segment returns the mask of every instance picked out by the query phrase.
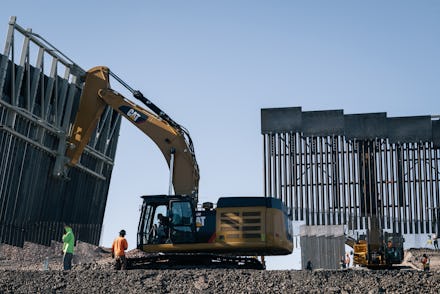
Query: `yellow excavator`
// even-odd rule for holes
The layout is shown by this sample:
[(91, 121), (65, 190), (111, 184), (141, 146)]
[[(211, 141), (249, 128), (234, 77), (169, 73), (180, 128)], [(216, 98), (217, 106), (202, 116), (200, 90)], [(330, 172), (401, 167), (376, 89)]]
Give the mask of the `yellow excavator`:
[[(137, 234), (137, 248), (148, 254), (144, 257), (128, 261), (132, 268), (146, 264), (199, 264), (240, 268), (264, 268), (264, 262), (259, 261), (255, 256), (288, 255), (293, 251), (293, 240), (291, 220), (286, 207), (279, 199), (268, 197), (220, 197), (215, 205), (209, 202), (198, 205), (199, 170), (191, 138), (188, 131), (173, 120), (163, 111), (138, 91), (135, 91), (105, 66), (91, 68), (85, 75), (83, 89), (77, 114), (69, 138), (66, 153), (70, 166), (74, 166), (79, 162), (81, 154), (89, 141), (106, 106), (109, 106), (137, 127), (154, 142), (161, 151), (170, 169), (170, 187), (167, 195), (142, 196), (143, 202)], [(142, 102), (148, 109), (142, 108), (110, 88), (110, 77), (114, 78), (131, 92), (135, 98)]]

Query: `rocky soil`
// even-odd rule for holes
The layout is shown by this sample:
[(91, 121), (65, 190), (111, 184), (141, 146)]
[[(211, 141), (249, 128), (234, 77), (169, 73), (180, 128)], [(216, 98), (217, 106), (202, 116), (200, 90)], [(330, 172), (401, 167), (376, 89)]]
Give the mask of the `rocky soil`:
[[(304, 271), (300, 270), (278, 271), (210, 269), (140, 270), (116, 271), (112, 269), (112, 261), (107, 249), (94, 246), (84, 243), (77, 243), (72, 271), (61, 271), (61, 244), (54, 243), (49, 247), (26, 243), (24, 248), (18, 248), (6, 245), (0, 245), (0, 293), (231, 293), (398, 293), (440, 293), (440, 253), (427, 249), (411, 249), (406, 254), (406, 260), (401, 270), (374, 271), (357, 268), (333, 271), (325, 270)], [(431, 272), (420, 271), (420, 257), (424, 252), (431, 256)], [(134, 251), (129, 254), (138, 254)]]

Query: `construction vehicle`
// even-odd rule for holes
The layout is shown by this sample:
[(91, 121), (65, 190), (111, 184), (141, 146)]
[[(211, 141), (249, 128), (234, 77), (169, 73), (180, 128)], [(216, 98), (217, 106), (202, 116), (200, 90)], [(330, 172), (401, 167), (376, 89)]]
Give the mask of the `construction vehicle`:
[(390, 268), (391, 266), (401, 264), (404, 257), (403, 243), (404, 241), (402, 235), (398, 233), (390, 233), (384, 232), (383, 236), (381, 239), (382, 241), (376, 243), (368, 242), (368, 238), (364, 235), (361, 235), (357, 243), (354, 244), (354, 264), (357, 265), (373, 269), (377, 269)]
[[(264, 264), (254, 257), (272, 255), (286, 255), (292, 253), (293, 247), (292, 224), (285, 205), (278, 199), (267, 197), (219, 197), (216, 207), (210, 201), (198, 206), (199, 170), (189, 132), (138, 91), (135, 91), (105, 66), (97, 66), (86, 72), (84, 85), (77, 114), (71, 132), (66, 153), (70, 167), (78, 164), (81, 155), (96, 127), (105, 107), (109, 106), (135, 125), (157, 145), (166, 160), (170, 170), (170, 182), (168, 195), (142, 196), (143, 202), (137, 236), (137, 248), (151, 254), (142, 259), (128, 261), (132, 266), (146, 262), (157, 263), (166, 261), (182, 263), (186, 262), (221, 265), (231, 265), (235, 267), (264, 268)], [(110, 88), (110, 75), (126, 88), (150, 110), (144, 109)]]
[(352, 264), (372, 269), (381, 269), (390, 268), (394, 265), (402, 264), (404, 257), (404, 247), (403, 249), (404, 239), (401, 233), (391, 233), (381, 230), (376, 219), (372, 218), (371, 227), (367, 232), (367, 234), (360, 235), (356, 242), (350, 244), (353, 248), (354, 257)]

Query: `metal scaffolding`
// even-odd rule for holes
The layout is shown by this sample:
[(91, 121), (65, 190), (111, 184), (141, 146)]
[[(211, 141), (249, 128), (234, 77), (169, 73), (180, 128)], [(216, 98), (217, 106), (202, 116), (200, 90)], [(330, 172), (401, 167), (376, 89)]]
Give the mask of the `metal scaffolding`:
[(265, 195), (282, 199), (289, 208), (294, 220), (303, 220), (308, 225), (347, 225), (351, 230), (368, 229), (371, 215), (380, 216), (382, 228), (406, 234), (439, 232), (440, 204), (440, 121), (433, 116), (399, 117), (387, 117), (386, 113), (377, 113), (344, 115), (342, 110), (318, 111), (303, 112), (300, 107), (261, 109), (261, 129), (263, 136), (264, 160), (264, 187)]
[[(16, 23), (16, 18), (11, 16), (4, 52), (0, 56), (0, 235), (0, 242), (20, 246), (26, 241), (49, 245), (52, 240), (60, 240), (63, 230), (63, 221), (71, 224), (78, 240), (94, 244), (99, 244), (104, 213), (117, 142), (120, 124), (120, 116), (109, 108), (103, 114), (94, 135), (77, 167), (66, 169), (65, 151), (67, 146), (66, 140), (77, 109), (81, 92), (81, 76), (86, 72), (43, 38), (29, 29), (25, 30)], [(16, 46), (21, 40), (22, 46)]]

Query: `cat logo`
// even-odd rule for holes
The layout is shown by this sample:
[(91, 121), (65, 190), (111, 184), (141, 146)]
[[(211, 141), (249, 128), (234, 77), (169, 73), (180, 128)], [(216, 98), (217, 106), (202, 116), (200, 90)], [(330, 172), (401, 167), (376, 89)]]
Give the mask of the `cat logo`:
[(124, 105), (119, 107), (119, 110), (125, 114), (129, 119), (136, 123), (141, 123), (145, 121), (146, 121), (147, 118), (148, 117), (143, 114), (138, 112), (134, 109), (128, 106)]
[(142, 116), (133, 109), (131, 109), (127, 112), (127, 116), (129, 116), (134, 122), (138, 121), (136, 120)]

